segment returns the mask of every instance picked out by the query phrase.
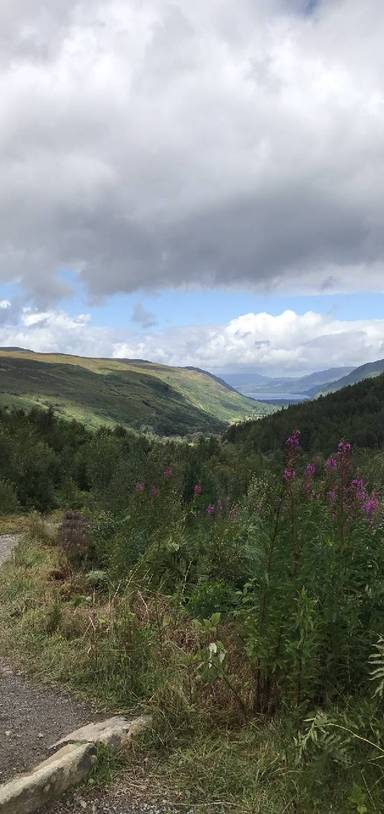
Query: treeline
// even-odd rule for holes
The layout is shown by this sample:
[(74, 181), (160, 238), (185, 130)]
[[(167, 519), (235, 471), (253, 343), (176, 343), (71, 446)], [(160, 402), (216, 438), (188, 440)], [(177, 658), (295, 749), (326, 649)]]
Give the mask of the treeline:
[(186, 503), (192, 499), (193, 484), (202, 482), (207, 505), (218, 500), (234, 501), (246, 493), (252, 475), (262, 473), (270, 457), (281, 458), (285, 440), (296, 427), (301, 430), (301, 447), (304, 453), (326, 456), (336, 447), (341, 438), (347, 438), (355, 448), (378, 450), (384, 447), (384, 376), (379, 376), (310, 402), (290, 407), (263, 419), (232, 426), (221, 440), (214, 437), (202, 437), (193, 444), (170, 439), (164, 440), (127, 430), (120, 426), (92, 431), (81, 423), (60, 418), (52, 410), (44, 411), (35, 408), (30, 411), (4, 409), (0, 411), (0, 514), (35, 509), (46, 512), (59, 507), (90, 508), (100, 507), (114, 511), (123, 511), (138, 481), (143, 482), (147, 490), (161, 482), (164, 467), (173, 466), (179, 491)]
[[(34, 509), (45, 512), (58, 508), (91, 508), (100, 507), (114, 511), (124, 510), (138, 481), (144, 483), (147, 491), (161, 482), (164, 467), (173, 466), (179, 490), (187, 503), (192, 497), (194, 484), (198, 481), (203, 483), (206, 502), (228, 494), (234, 499), (245, 492), (255, 460), (237, 462), (237, 450), (221, 444), (219, 438), (203, 437), (193, 445), (172, 440), (162, 441), (153, 437), (139, 435), (120, 426), (90, 431), (82, 424), (57, 417), (52, 410), (42, 411), (34, 408), (30, 412), (4, 409), (0, 411), (0, 513), (4, 514)], [(238, 474), (233, 477), (235, 467)]]
[(295, 426), (301, 429), (301, 444), (304, 451), (328, 454), (336, 447), (340, 438), (347, 438), (355, 447), (373, 449), (382, 449), (384, 445), (384, 375), (345, 388), (337, 392), (312, 401), (292, 406), (259, 421), (252, 421), (230, 427), (223, 438), (237, 445), (244, 445), (247, 449), (264, 453), (274, 452), (281, 449), (285, 439)]

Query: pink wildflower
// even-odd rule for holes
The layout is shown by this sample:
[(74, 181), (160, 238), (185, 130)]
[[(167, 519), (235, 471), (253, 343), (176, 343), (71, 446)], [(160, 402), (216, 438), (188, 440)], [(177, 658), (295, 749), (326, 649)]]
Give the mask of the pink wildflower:
[(351, 453), (352, 449), (352, 445), (348, 442), (341, 440), (338, 445), (338, 450), (341, 455), (348, 455)]
[(303, 485), (304, 491), (309, 498), (312, 494), (313, 486), (313, 479), (316, 472), (316, 467), (314, 463), (309, 463), (306, 467), (304, 473), (304, 483)]
[(173, 477), (173, 469), (170, 467), (166, 467), (164, 470), (164, 477), (167, 479), (169, 479)]
[(365, 500), (366, 496), (366, 491), (363, 479), (361, 478), (356, 478), (351, 482), (351, 486), (354, 491), (356, 498), (360, 504)]
[(207, 508), (207, 514), (211, 516), (214, 515), (215, 511), (215, 506), (211, 504), (209, 504)]
[(202, 487), (200, 482), (198, 482), (193, 486), (194, 495), (198, 496), (201, 495), (202, 491)]
[(364, 513), (370, 520), (377, 513), (379, 506), (379, 500), (376, 494), (374, 492), (361, 506), (361, 508)]
[(288, 438), (286, 442), (286, 446), (290, 449), (293, 450), (298, 448), (300, 444), (300, 438), (301, 434), (299, 430), (295, 430)]
[(296, 474), (294, 469), (290, 467), (286, 467), (284, 470), (283, 477), (286, 482), (289, 482), (295, 479)]
[(325, 468), (329, 471), (336, 470), (337, 468), (337, 461), (335, 457), (334, 456), (330, 456), (325, 463)]
[(145, 490), (145, 484), (142, 482), (137, 482), (135, 487), (135, 491), (138, 493), (143, 493)]

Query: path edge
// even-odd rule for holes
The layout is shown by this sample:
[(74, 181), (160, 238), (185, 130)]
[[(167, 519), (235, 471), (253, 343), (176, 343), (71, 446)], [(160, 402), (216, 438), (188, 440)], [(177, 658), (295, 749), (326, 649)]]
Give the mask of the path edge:
[(116, 717), (94, 724), (90, 724), (70, 734), (52, 747), (59, 750), (46, 760), (36, 766), (31, 772), (19, 775), (0, 786), (0, 814), (32, 814), (46, 805), (59, 799), (67, 792), (84, 782), (97, 764), (98, 756), (97, 746), (102, 743), (112, 750), (116, 751), (127, 745), (135, 737), (153, 724), (151, 717), (143, 715), (132, 720)]

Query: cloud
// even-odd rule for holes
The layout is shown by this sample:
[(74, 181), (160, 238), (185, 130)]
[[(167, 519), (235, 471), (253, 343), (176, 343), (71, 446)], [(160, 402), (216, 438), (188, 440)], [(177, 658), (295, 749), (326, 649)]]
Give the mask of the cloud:
[(113, 355), (114, 344), (109, 331), (92, 325), (90, 315), (82, 314), (73, 317), (62, 311), (54, 310), (40, 311), (25, 307), (21, 311), (15, 308), (11, 310), (7, 318), (1, 313), (0, 324), (0, 347), (19, 347), (40, 352), (79, 354), (93, 356)]
[(9, 308), (1, 311), (0, 330), (0, 346), (16, 346), (44, 352), (61, 352), (93, 356), (124, 358), (144, 358), (157, 362), (179, 366), (194, 365), (213, 371), (231, 371), (251, 369), (274, 375), (294, 375), (332, 367), (355, 366), (384, 357), (384, 319), (347, 321), (310, 311), (300, 315), (289, 309), (276, 316), (266, 313), (248, 313), (222, 324), (199, 326), (190, 325), (162, 330), (142, 331), (114, 330), (93, 325), (90, 314), (69, 315), (57, 309), (41, 311), (30, 308), (17, 309)]
[(131, 320), (139, 325), (143, 328), (147, 328), (155, 326), (157, 321), (154, 314), (146, 310), (142, 303), (136, 303), (132, 309)]
[(276, 317), (267, 313), (251, 313), (240, 316), (224, 325), (201, 327), (187, 326), (137, 337), (132, 336), (130, 340), (114, 344), (114, 356), (133, 358), (138, 357), (173, 365), (196, 365), (209, 370), (234, 371), (238, 369), (250, 368), (276, 375), (287, 375), (346, 365), (355, 366), (384, 357), (384, 320), (366, 320), (344, 321), (310, 311), (302, 315), (288, 309)]
[(232, 285), (295, 290), (384, 290), (383, 190), (379, 180), (384, 170), (383, 17), (380, 0), (324, 0), (310, 9), (306, 0), (224, 0), (208, 3), (204, 0), (144, 0), (52, 0), (48, 3), (16, 0), (0, 8), (0, 167), (2, 182), (0, 205), (0, 281), (18, 281), (41, 308), (49, 307), (69, 290), (57, 274), (61, 268), (74, 268), (94, 298), (120, 291), (187, 285)]

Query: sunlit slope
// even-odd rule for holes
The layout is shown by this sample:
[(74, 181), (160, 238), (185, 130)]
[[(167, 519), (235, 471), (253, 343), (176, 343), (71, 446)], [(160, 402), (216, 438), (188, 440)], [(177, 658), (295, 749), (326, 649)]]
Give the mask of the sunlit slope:
[(149, 429), (164, 435), (183, 434), (199, 431), (221, 431), (227, 424), (245, 417), (262, 415), (269, 411), (269, 407), (242, 396), (203, 372), (138, 361), (88, 358), (58, 354), (40, 354), (29, 351), (0, 349), (0, 402), (28, 407), (35, 405), (47, 407), (51, 405), (61, 414), (83, 420), (93, 426), (118, 423), (138, 429)]

